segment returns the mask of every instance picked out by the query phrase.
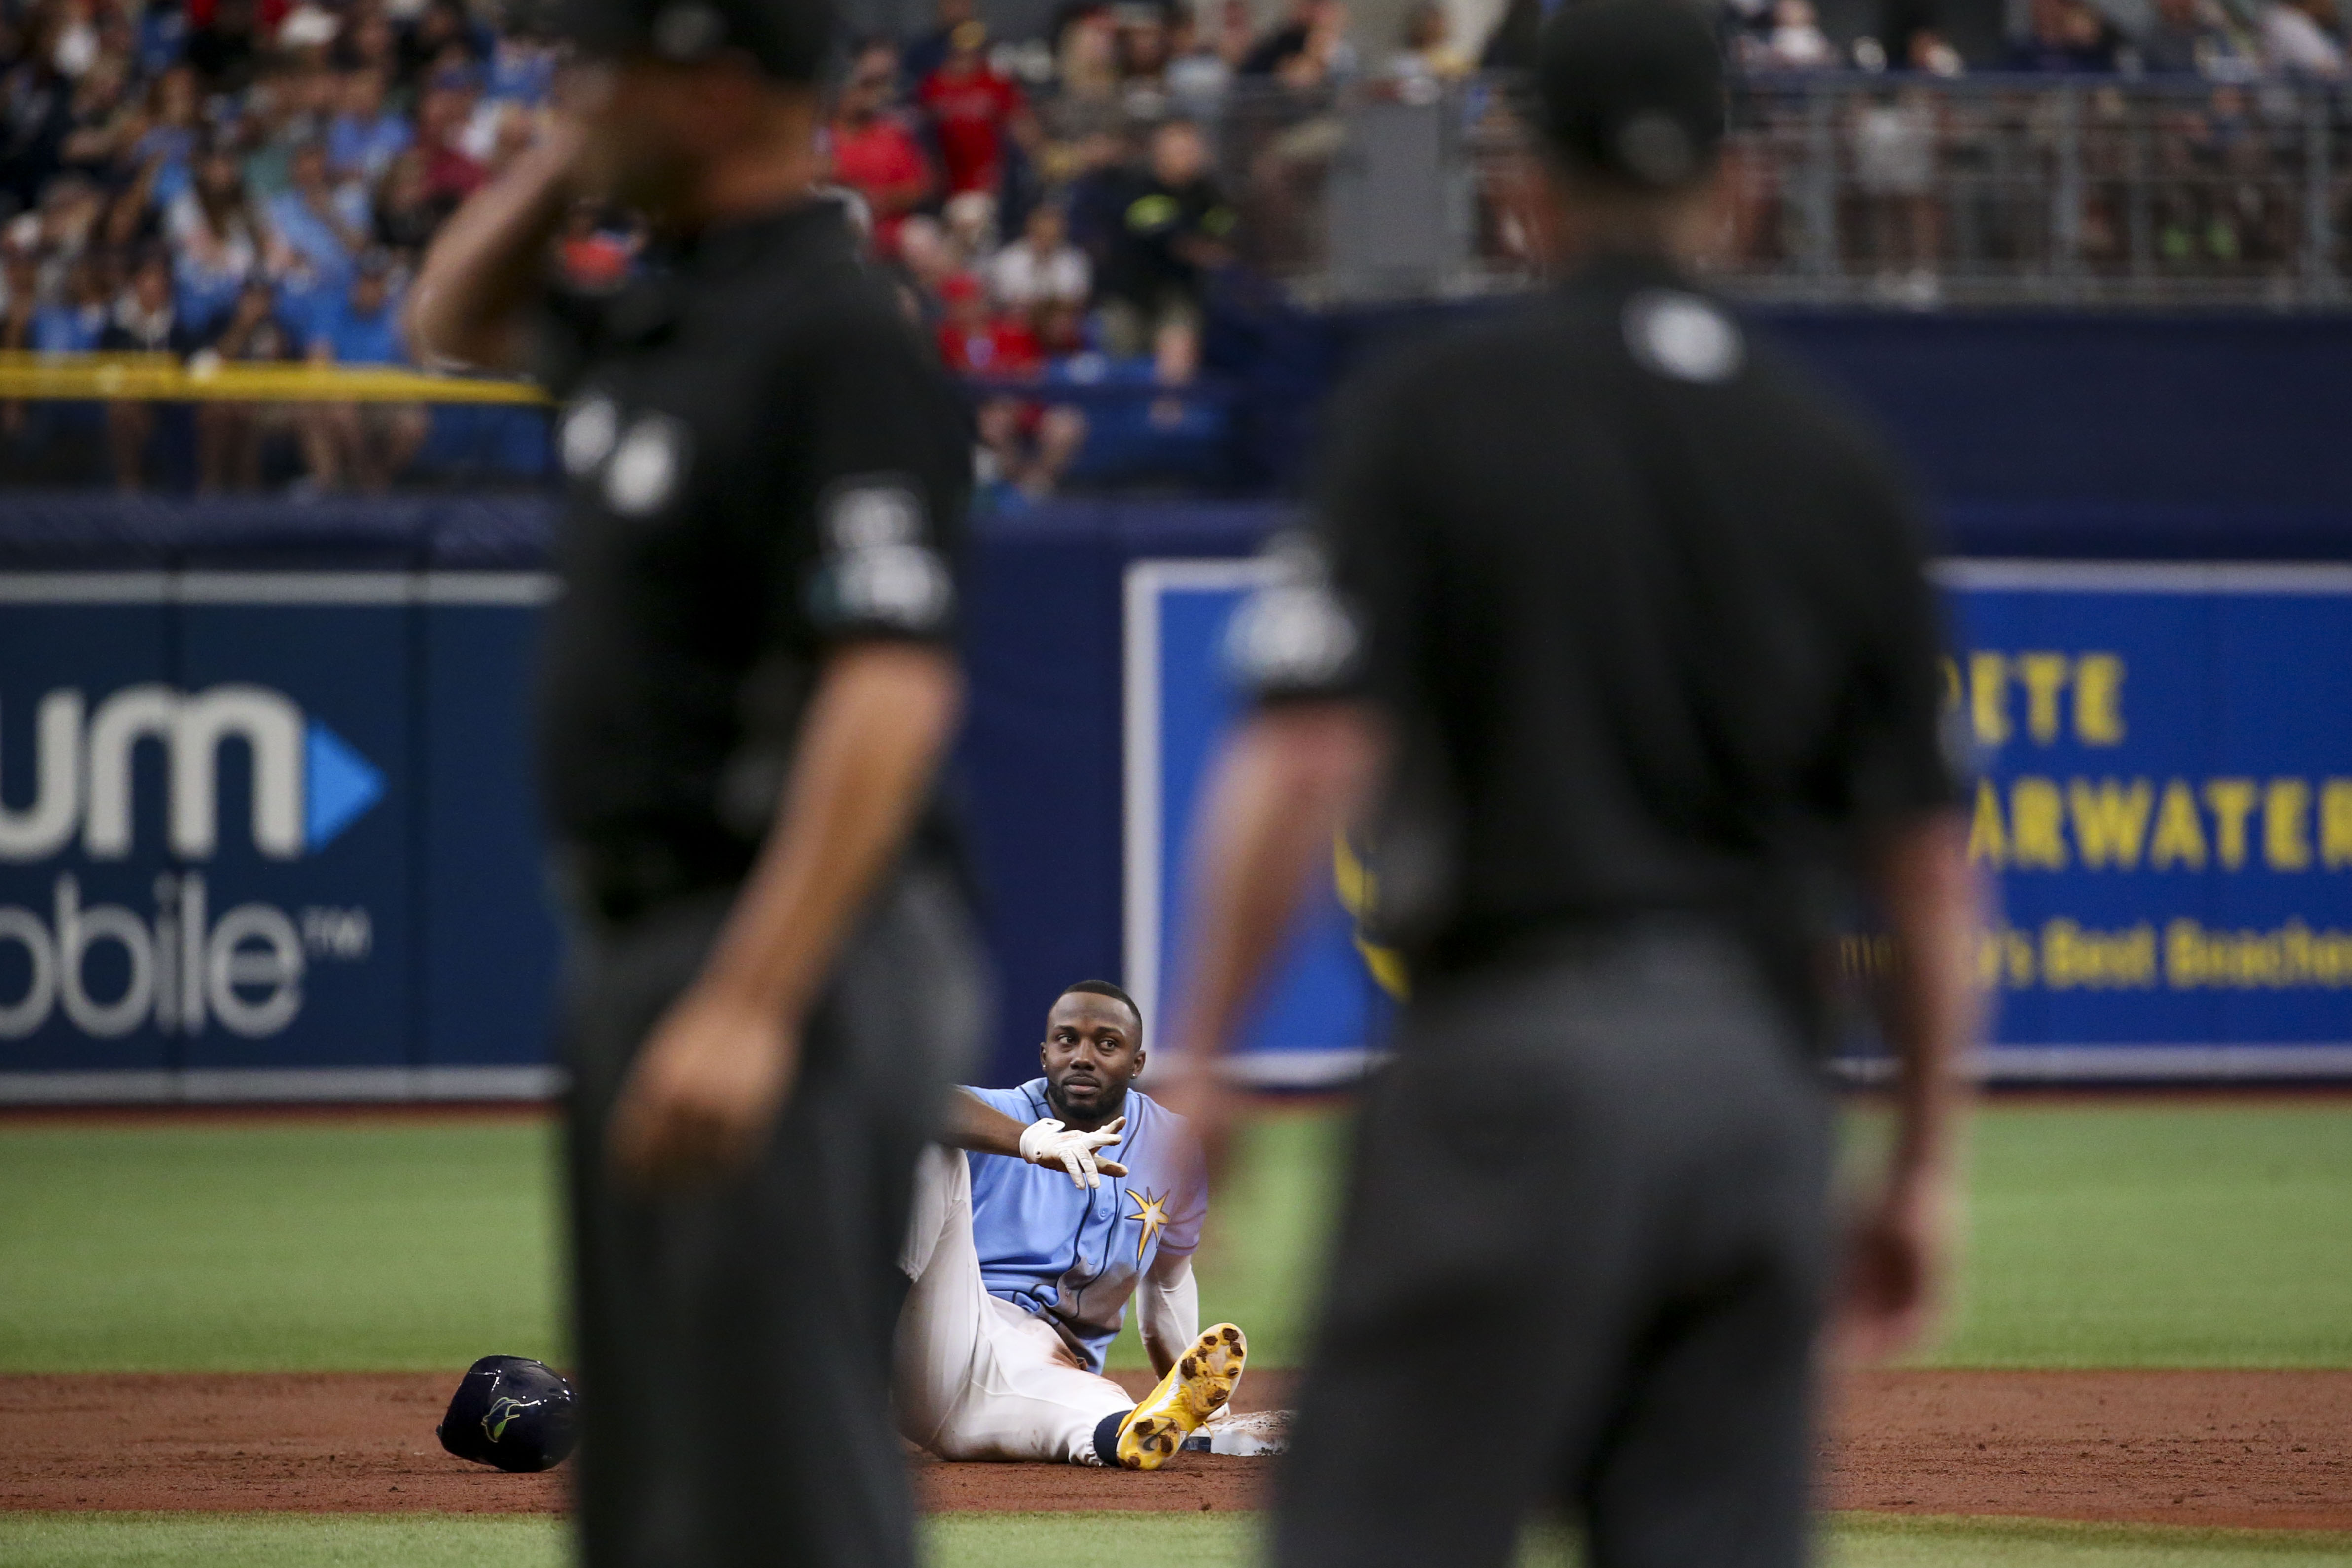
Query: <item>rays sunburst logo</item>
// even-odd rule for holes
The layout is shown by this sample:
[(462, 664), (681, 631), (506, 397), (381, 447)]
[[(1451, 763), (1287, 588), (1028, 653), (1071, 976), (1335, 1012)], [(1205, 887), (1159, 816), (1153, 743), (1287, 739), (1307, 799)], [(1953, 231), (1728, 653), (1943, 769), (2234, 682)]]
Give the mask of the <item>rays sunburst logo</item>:
[(1170, 1220), (1165, 1206), (1169, 1194), (1155, 1194), (1148, 1188), (1141, 1192), (1131, 1188), (1126, 1190), (1127, 1195), (1137, 1206), (1135, 1212), (1125, 1217), (1141, 1223), (1137, 1249), (1137, 1265), (1139, 1269), (1154, 1239)]

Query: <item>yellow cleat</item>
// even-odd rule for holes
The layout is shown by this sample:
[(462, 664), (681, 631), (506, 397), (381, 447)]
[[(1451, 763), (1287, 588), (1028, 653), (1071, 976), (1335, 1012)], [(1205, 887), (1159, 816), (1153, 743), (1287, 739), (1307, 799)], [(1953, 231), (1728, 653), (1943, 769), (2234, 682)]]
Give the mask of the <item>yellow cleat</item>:
[(1184, 1439), (1228, 1403), (1238, 1386), (1247, 1352), (1245, 1334), (1233, 1323), (1221, 1323), (1204, 1330), (1161, 1382), (1126, 1418), (1118, 1430), (1115, 1463), (1129, 1469), (1150, 1470), (1160, 1468), (1179, 1450)]

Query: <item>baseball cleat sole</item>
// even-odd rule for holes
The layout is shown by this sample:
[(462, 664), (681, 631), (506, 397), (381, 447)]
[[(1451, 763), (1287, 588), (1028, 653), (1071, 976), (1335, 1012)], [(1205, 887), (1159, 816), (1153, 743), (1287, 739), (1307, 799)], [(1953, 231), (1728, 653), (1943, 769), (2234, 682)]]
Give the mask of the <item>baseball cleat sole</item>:
[(1203, 1331), (1157, 1387), (1131, 1412), (1118, 1430), (1115, 1463), (1129, 1469), (1155, 1470), (1178, 1452), (1186, 1436), (1198, 1429), (1230, 1401), (1240, 1381), (1247, 1353), (1246, 1335), (1234, 1324), (1220, 1323)]

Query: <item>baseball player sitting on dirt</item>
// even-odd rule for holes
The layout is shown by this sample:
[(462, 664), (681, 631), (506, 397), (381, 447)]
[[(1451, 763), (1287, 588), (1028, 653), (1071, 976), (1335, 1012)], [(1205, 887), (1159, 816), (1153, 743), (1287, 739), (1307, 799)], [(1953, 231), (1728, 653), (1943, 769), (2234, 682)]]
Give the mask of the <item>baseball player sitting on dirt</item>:
[[(1045, 1076), (1012, 1089), (966, 1089), (958, 1094), (945, 1143), (924, 1151), (903, 1266), (913, 1283), (897, 1330), (894, 1398), (901, 1432), (945, 1460), (1067, 1461), (1154, 1470), (1234, 1394), (1247, 1352), (1243, 1331), (1228, 1323), (1199, 1331), (1198, 1289), (1190, 1267), (1208, 1206), (1202, 1152), (1182, 1121), (1129, 1085), (1145, 1064), (1139, 1009), (1111, 983), (1085, 981), (1069, 987), (1052, 1006), (1040, 1055)], [(1139, 1295), (1140, 1337), (1161, 1382), (1139, 1405), (1101, 1372), (1133, 1295)]]

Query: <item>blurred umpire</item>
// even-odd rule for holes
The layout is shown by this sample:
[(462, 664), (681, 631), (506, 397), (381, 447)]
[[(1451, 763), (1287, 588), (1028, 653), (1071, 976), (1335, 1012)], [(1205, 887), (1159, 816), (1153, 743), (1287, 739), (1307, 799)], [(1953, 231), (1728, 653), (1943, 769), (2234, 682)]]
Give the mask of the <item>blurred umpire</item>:
[[(576, 928), (565, 1019), (572, 1083), (570, 1153), (583, 1427), (578, 1511), (591, 1566), (793, 1563), (898, 1566), (912, 1560), (905, 1468), (887, 1415), (887, 1359), (914, 1160), (978, 1019), (978, 970), (951, 836), (931, 793), (961, 699), (950, 638), (970, 447), (959, 404), (930, 354), (860, 264), (840, 206), (815, 195), (818, 79), (829, 47), (823, 0), (578, 0), (563, 26), (595, 66), (576, 74), (566, 123), (457, 214), (428, 258), (410, 307), (414, 339), (436, 356), (480, 364), (536, 365), (565, 404), (555, 438), (571, 489), (540, 693), (543, 804)], [(645, 276), (600, 299), (547, 287), (549, 239), (579, 195), (622, 202), (650, 216), (660, 253)]]
[[(1405, 953), (1413, 993), (1362, 1121), (1349, 1206), (1277, 1505), (1280, 1564), (1501, 1564), (1528, 1510), (1556, 1504), (1583, 1525), (1595, 1568), (1780, 1568), (1805, 1559), (1811, 1345), (1834, 1288), (1852, 1352), (1882, 1353), (1919, 1327), (1937, 1278), (1956, 1100), (1950, 1064), (1971, 1031), (1974, 895), (1939, 730), (1938, 631), (1912, 506), (1872, 442), (1677, 269), (1714, 226), (1726, 89), (1709, 23), (1675, 0), (1570, 0), (1540, 37), (1538, 235), (1562, 282), (1526, 309), (1413, 351), (1372, 374), (1340, 410), (1311, 535), (1281, 547), (1286, 573), (1236, 617), (1231, 653), (1259, 702), (1222, 763), (1202, 822), (1187, 1019), (1176, 1040), (1192, 1076), (1164, 1092), (1216, 1136), (1223, 1097), (1200, 1062), (1230, 1033), (1304, 878), (1362, 795), (1383, 934)], [(1830, 1119), (1816, 1058), (1828, 1019), (1821, 961), (1832, 920), (1866, 894), (1899, 954), (1882, 1010), (1905, 1066), (1895, 1154), (1840, 1258), (1829, 1226)]]

